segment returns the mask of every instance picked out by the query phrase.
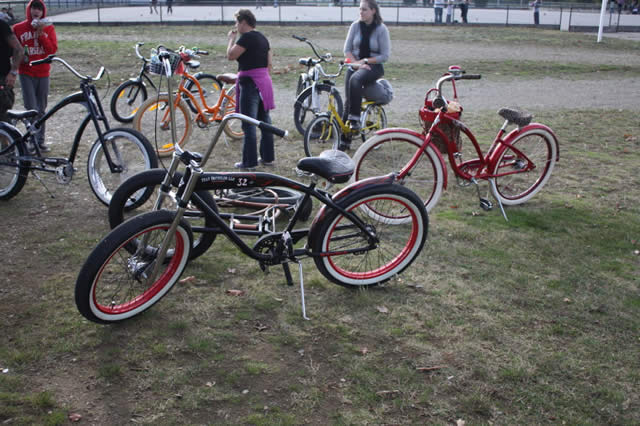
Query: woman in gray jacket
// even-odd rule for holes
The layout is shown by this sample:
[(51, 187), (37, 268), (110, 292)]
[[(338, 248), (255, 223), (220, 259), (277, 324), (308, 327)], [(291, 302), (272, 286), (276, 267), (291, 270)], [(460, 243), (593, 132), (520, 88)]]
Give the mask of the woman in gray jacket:
[(351, 24), (344, 46), (344, 55), (351, 62), (360, 65), (356, 71), (347, 70), (345, 81), (346, 103), (345, 114), (351, 128), (355, 130), (360, 128), (360, 117), (363, 87), (373, 83), (384, 75), (384, 68), (382, 64), (388, 60), (391, 47), (389, 32), (380, 15), (380, 10), (376, 0), (362, 0), (360, 4), (360, 19)]

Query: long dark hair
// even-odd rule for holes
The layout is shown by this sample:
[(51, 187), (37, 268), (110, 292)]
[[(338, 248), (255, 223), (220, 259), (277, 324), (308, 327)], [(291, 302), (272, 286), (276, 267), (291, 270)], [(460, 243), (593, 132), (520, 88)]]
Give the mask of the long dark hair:
[(364, 1), (368, 4), (369, 8), (374, 9), (375, 13), (373, 21), (374, 22), (376, 26), (382, 24), (383, 20), (380, 13), (380, 9), (378, 4), (376, 0), (362, 0)]

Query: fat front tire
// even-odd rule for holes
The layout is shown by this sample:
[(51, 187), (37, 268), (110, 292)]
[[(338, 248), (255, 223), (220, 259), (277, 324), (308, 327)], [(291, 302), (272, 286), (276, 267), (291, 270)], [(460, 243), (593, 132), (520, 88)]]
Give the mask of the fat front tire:
[[(189, 226), (185, 221), (181, 221), (176, 230), (175, 236), (171, 239), (169, 247), (173, 254), (161, 264), (155, 278), (150, 277), (152, 271), (157, 264), (157, 252), (174, 218), (174, 213), (166, 211), (156, 211), (135, 217), (112, 230), (93, 250), (82, 267), (76, 282), (75, 291), (75, 302), (80, 313), (90, 321), (103, 324), (119, 322), (137, 316), (152, 306), (168, 293), (178, 280), (188, 261), (192, 238)], [(133, 254), (127, 250), (130, 246), (138, 248)]]
[[(399, 171), (407, 164), (423, 143), (422, 139), (413, 135), (400, 132), (392, 132), (381, 135), (375, 135), (358, 148), (353, 157), (355, 164), (355, 170), (351, 180), (355, 181)], [(402, 180), (401, 184), (410, 189), (422, 199), (427, 211), (431, 211), (442, 195), (444, 184), (444, 171), (440, 159), (430, 144), (408, 175)], [(397, 217), (399, 222), (408, 218)]]
[[(155, 151), (147, 139), (140, 133), (131, 129), (123, 128), (115, 128), (103, 133), (104, 147), (99, 137), (91, 147), (87, 164), (87, 173), (92, 191), (103, 204), (109, 205), (111, 198), (121, 183), (130, 177), (142, 171), (157, 167), (158, 163)], [(105, 151), (105, 146), (109, 157), (115, 166), (121, 169), (112, 173)]]
[(337, 124), (330, 116), (324, 114), (312, 119), (304, 133), (304, 148), (305, 154), (309, 157), (316, 157), (326, 150), (338, 149), (340, 140), (341, 133)]
[(328, 111), (329, 99), (329, 93), (333, 94), (336, 108), (339, 116), (343, 116), (343, 103), (339, 90), (333, 86), (326, 84), (316, 84), (317, 98), (317, 105), (312, 105), (312, 94), (313, 86), (309, 86), (298, 95), (294, 103), (294, 108), (293, 117), (296, 128), (301, 135), (305, 135), (304, 134), (309, 122), (318, 114)]
[(145, 86), (141, 81), (130, 80), (122, 83), (115, 91), (110, 102), (110, 108), (112, 116), (118, 121), (124, 123), (130, 123), (132, 122), (137, 111), (140, 107), (147, 99), (147, 91)]
[[(114, 193), (108, 211), (109, 223), (112, 229), (116, 227), (133, 216), (153, 210), (158, 194), (158, 190), (166, 175), (166, 171), (162, 169), (150, 169), (137, 174), (126, 180)], [(190, 202), (184, 217), (191, 227), (193, 238), (193, 247), (190, 254), (190, 261), (205, 253), (214, 242), (217, 236), (216, 232), (207, 232), (206, 228), (215, 228), (215, 222), (205, 215), (205, 208), (195, 198)], [(178, 173), (174, 177), (173, 184), (174, 186), (168, 194), (169, 199), (164, 202), (161, 208), (166, 207), (170, 209), (175, 209), (176, 203), (176, 193), (175, 189), (183, 176)], [(202, 190), (194, 192), (213, 210), (218, 213), (218, 208), (215, 201), (210, 192)]]
[(19, 193), (23, 187), (27, 179), (29, 168), (29, 163), (18, 159), (26, 155), (25, 148), (21, 142), (11, 146), (19, 135), (14, 134), (5, 128), (0, 127), (0, 200), (7, 200), (13, 197)]
[[(171, 127), (169, 99), (167, 94), (162, 94), (149, 98), (139, 109), (134, 118), (134, 128), (139, 131), (149, 139), (160, 157), (170, 156), (174, 150), (174, 144)], [(176, 104), (175, 113), (176, 143), (183, 148), (190, 138), (193, 127), (191, 115), (189, 108), (185, 102), (181, 101)]]
[[(365, 287), (379, 284), (400, 273), (410, 265), (420, 253), (426, 241), (428, 230), (428, 215), (419, 197), (409, 190), (396, 184), (381, 184), (367, 186), (352, 193), (338, 202), (341, 207), (359, 217), (369, 231), (373, 232), (378, 241), (372, 245), (362, 231), (358, 228), (345, 216), (337, 210), (329, 209), (312, 230), (310, 236), (310, 244), (315, 255), (314, 260), (318, 269), (328, 280), (346, 287)], [(409, 217), (401, 224), (392, 224), (384, 218), (398, 216)], [(374, 216), (368, 212), (376, 212)]]

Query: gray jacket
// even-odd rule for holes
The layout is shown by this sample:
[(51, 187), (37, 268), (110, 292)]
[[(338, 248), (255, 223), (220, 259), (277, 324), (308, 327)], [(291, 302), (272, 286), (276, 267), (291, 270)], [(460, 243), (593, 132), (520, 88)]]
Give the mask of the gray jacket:
[[(391, 47), (391, 43), (388, 29), (385, 24), (380, 24), (375, 29), (371, 35), (370, 44), (371, 57), (375, 58), (377, 63), (381, 64), (385, 62), (389, 59)], [(360, 59), (359, 52), (359, 48), (361, 41), (361, 35), (359, 22), (359, 19), (351, 24), (344, 46), (344, 54), (350, 53), (354, 55), (355, 58)]]

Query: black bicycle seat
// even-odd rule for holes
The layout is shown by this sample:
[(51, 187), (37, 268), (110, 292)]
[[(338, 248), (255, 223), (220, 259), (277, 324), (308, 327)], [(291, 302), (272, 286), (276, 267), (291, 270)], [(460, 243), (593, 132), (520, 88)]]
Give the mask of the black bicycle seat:
[(501, 108), (498, 112), (499, 115), (506, 120), (519, 126), (520, 127), (528, 125), (531, 121), (533, 117), (532, 114), (519, 110), (511, 108)]
[(332, 183), (345, 183), (349, 180), (355, 169), (355, 165), (350, 156), (343, 152), (338, 150), (325, 150), (317, 157), (306, 157), (298, 161), (297, 168), (306, 172), (312, 173), (325, 179)]
[(9, 110), (8, 109), (7, 114), (10, 119), (17, 120), (27, 119), (38, 115), (38, 111), (36, 110), (29, 110), (23, 111), (13, 110)]

